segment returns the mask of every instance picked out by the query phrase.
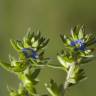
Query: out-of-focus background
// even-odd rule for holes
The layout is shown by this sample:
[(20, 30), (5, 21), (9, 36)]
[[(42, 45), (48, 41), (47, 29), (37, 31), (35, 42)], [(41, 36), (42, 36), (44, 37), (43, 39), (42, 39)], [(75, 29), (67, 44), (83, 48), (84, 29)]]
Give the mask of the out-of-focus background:
[[(68, 34), (68, 31), (69, 33), (71, 27), (78, 24), (86, 24), (87, 26), (87, 31), (90, 32), (96, 32), (96, 0), (0, 0), (0, 59), (5, 60), (8, 62), (8, 56), (9, 54), (16, 55), (16, 54), (15, 50), (13, 50), (9, 42), (10, 38), (17, 39), (21, 39), (24, 35), (26, 31), (30, 26), (34, 32), (35, 31), (39, 29), (40, 29), (43, 35), (48, 37), (51, 39), (50, 42), (46, 48), (46, 53), (48, 56), (55, 57), (52, 62), (52, 63), (56, 64), (59, 63), (56, 59), (56, 53), (63, 49), (63, 44), (59, 36), (60, 33)], [(96, 63), (95, 65), (96, 61), (95, 59), (94, 61), (86, 65), (85, 64), (86, 74), (88, 76), (88, 80), (85, 81), (73, 87), (72, 87), (67, 96), (95, 96), (96, 94)], [(41, 80), (41, 84), (37, 85), (38, 91), (38, 92), (45, 93), (46, 93), (46, 91), (44, 87), (43, 82), (48, 82), (49, 77), (50, 78), (54, 78), (58, 84), (62, 83), (63, 82), (66, 75), (65, 73), (59, 70), (57, 70), (45, 68), (41, 73), (39, 77)], [(12, 88), (17, 88), (19, 80), (18, 79), (15, 75), (8, 72), (1, 68), (0, 69), (0, 96), (8, 96), (7, 86), (14, 87)]]

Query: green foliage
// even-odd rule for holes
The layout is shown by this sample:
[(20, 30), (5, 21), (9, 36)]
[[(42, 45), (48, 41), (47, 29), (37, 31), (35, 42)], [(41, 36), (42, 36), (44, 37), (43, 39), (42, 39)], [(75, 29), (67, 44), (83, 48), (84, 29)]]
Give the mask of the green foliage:
[[(11, 88), (7, 88), (9, 89), (10, 96), (64, 96), (67, 89), (68, 88), (73, 85), (77, 84), (82, 80), (86, 78), (85, 72), (84, 69), (82, 69), (81, 65), (93, 60), (94, 55), (93, 54), (95, 51), (95, 49), (93, 45), (96, 43), (96, 39), (94, 34), (87, 34), (84, 29), (84, 26), (76, 26), (72, 29), (71, 30), (71, 35), (68, 36), (68, 37), (64, 35), (60, 35), (64, 45), (64, 50), (57, 54), (57, 58), (61, 65), (57, 66), (58, 65), (49, 65), (48, 63), (50, 59), (46, 57), (45, 56), (45, 51), (44, 49), (47, 44), (48, 44), (49, 40), (50, 39), (42, 37), (41, 32), (27, 32), (27, 33), (22, 40), (15, 40), (11, 39), (10, 41), (13, 48), (17, 51), (18, 57), (19, 58), (16, 58), (10, 55), (9, 57), (9, 61), (11, 62), (7, 63), (2, 61), (0, 61), (0, 66), (4, 68), (5, 68), (5, 70), (9, 71), (17, 75), (19, 79), (20, 79), (22, 83), (19, 84), (19, 86), (18, 90), (15, 90)], [(45, 83), (45, 87), (47, 90), (49, 94), (44, 94), (42, 95), (37, 93), (36, 86), (37, 85), (39, 81), (38, 76), (43, 67), (45, 67), (45, 66), (56, 69), (59, 69), (66, 72), (67, 74), (65, 82), (63, 84), (59, 85), (53, 80), (50, 79), (50, 83), (49, 84)]]

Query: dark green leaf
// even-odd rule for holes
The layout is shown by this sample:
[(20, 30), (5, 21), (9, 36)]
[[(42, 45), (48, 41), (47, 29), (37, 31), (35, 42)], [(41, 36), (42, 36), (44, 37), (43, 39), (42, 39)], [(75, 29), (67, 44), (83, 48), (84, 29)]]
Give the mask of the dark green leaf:
[(33, 73), (32, 72), (32, 77), (33, 79), (37, 78), (38, 74), (39, 76), (40, 70), (41, 69), (35, 69)]
[(11, 39), (10, 41), (13, 48), (17, 50), (18, 51), (20, 51), (20, 48), (18, 46), (16, 41)]

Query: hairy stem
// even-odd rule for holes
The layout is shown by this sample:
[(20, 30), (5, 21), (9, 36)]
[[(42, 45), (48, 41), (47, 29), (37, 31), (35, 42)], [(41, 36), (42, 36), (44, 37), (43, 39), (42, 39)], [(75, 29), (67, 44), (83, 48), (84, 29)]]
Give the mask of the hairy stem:
[(48, 67), (54, 69), (64, 70), (64, 68), (62, 67), (57, 66), (53, 65), (48, 65), (50, 64), (46, 65), (36, 65), (38, 64), (32, 66), (37, 67), (41, 67), (39, 68)]
[(71, 77), (75, 67), (75, 66), (74, 62), (69, 68), (69, 70), (68, 70), (66, 79), (64, 83), (64, 94), (65, 92), (69, 86), (70, 82), (69, 81)]

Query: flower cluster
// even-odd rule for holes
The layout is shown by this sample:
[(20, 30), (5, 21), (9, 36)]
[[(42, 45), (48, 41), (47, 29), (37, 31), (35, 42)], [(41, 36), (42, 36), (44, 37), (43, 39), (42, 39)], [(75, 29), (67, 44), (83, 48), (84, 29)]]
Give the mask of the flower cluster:
[(39, 58), (39, 56), (36, 51), (31, 48), (23, 48), (22, 51), (24, 54), (26, 58), (30, 58), (37, 59)]
[(75, 50), (82, 50), (82, 51), (86, 50), (86, 48), (85, 44), (83, 40), (74, 40), (76, 41), (72, 41), (70, 45), (73, 46), (79, 46), (79, 48), (75, 48)]
[(45, 58), (44, 54), (45, 52), (44, 47), (48, 44), (49, 40), (49, 39), (42, 37), (40, 32), (27, 32), (27, 33), (23, 39), (21, 40), (10, 40), (11, 42), (12, 47), (17, 51), (18, 55), (18, 59), (16, 59), (12, 56), (11, 55), (9, 56), (10, 62), (11, 63), (1, 62), (0, 61), (0, 65), (9, 71), (14, 72), (22, 82), (22, 89), (21, 87), (17, 90), (19, 91), (12, 90), (14, 89), (9, 90), (10, 92), (10, 96), (35, 96), (39, 95), (37, 94), (35, 86), (39, 81), (37, 78), (37, 77), (39, 74), (41, 70), (41, 67), (40, 69), (39, 65), (43, 65), (43, 66), (47, 64), (48, 60), (48, 58)]
[(66, 51), (63, 52), (59, 54), (58, 55), (57, 57), (59, 61), (63, 66), (65, 71), (67, 72), (67, 76), (64, 87), (65, 89), (71, 85), (76, 84), (80, 81), (86, 77), (83, 69), (80, 67), (81, 63), (83, 63), (91, 60), (94, 55), (91, 53), (95, 50), (93, 46), (96, 42), (96, 38), (94, 34), (86, 34), (84, 28), (84, 26), (75, 26), (74, 29), (71, 30), (71, 36), (69, 37), (64, 36), (66, 35), (61, 35), (61, 39), (62, 39), (65, 46)]

